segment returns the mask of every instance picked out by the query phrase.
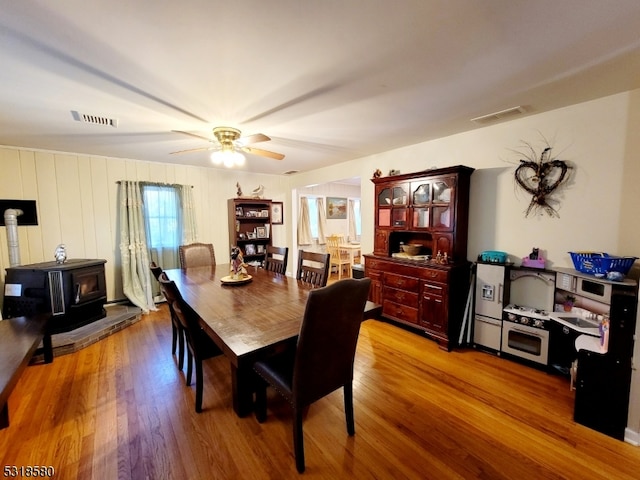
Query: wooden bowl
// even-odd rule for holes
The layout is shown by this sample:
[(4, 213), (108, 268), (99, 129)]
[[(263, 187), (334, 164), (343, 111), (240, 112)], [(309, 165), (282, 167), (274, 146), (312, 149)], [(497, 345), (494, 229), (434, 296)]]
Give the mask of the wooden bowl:
[(402, 244), (401, 247), (403, 252), (410, 256), (414, 256), (417, 255), (422, 247), (422, 245), (418, 244)]

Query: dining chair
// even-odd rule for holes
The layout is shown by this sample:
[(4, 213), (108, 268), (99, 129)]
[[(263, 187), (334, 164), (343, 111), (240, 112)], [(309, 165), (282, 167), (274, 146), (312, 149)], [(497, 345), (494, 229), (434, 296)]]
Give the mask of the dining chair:
[(305, 408), (325, 396), (342, 387), (347, 431), (351, 437), (355, 434), (353, 402), (353, 367), (357, 341), (371, 282), (369, 278), (357, 279), (344, 279), (328, 286), (310, 291), (295, 350), (290, 349), (280, 354), (255, 363), (254, 370), (262, 380), (256, 387), (256, 417), (259, 423), (265, 422), (267, 413), (266, 396), (267, 385), (271, 385), (286, 399), (293, 409), (293, 432), (294, 450), (297, 470), (301, 473), (305, 470), (303, 430), (303, 412)]
[(326, 286), (329, 274), (330, 262), (330, 255), (327, 253), (322, 253), (300, 250), (299, 249), (298, 262), (298, 267), (296, 277), (297, 279), (310, 284), (316, 287), (322, 287)]
[(186, 385), (190, 387), (191, 383), (193, 366), (195, 362), (196, 386), (195, 409), (198, 414), (202, 411), (203, 385), (203, 368), (202, 364), (203, 360), (216, 356), (222, 353), (220, 349), (215, 344), (202, 328), (199, 324), (197, 315), (184, 300), (177, 287), (174, 282), (167, 277), (165, 271), (160, 275), (159, 280), (163, 293), (171, 305), (180, 323), (183, 330), (187, 348), (187, 362)]
[(197, 267), (204, 266), (211, 266), (216, 265), (215, 255), (213, 245), (209, 243), (196, 243), (179, 246), (179, 259), (181, 268)]
[[(178, 350), (177, 361), (178, 359), (178, 368), (182, 371), (184, 363), (184, 334), (180, 323), (174, 312), (172, 304), (167, 299), (169, 310), (172, 329), (172, 355), (176, 355), (176, 350)], [(163, 272), (163, 269), (157, 265), (153, 260), (150, 264), (150, 269), (156, 280), (159, 282), (160, 276)], [(161, 289), (162, 291), (162, 284)]]
[(344, 235), (333, 235), (326, 237), (328, 254), (330, 254), (330, 268), (337, 266), (338, 280), (342, 278), (343, 267), (348, 267), (348, 277), (352, 277), (352, 263), (351, 256), (349, 252), (340, 248), (340, 245), (344, 243)]
[(278, 247), (267, 245), (266, 248), (265, 262), (264, 266), (265, 270), (275, 272), (275, 273), (286, 274), (286, 271), (288, 259), (288, 247)]

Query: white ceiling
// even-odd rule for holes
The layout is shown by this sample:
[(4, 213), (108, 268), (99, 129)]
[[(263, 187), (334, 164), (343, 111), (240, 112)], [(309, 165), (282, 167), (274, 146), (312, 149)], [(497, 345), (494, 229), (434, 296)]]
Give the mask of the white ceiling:
[[(207, 146), (207, 142), (174, 131), (181, 130), (209, 137), (213, 126), (234, 126), (245, 134), (264, 133), (273, 139), (255, 146), (287, 155), (282, 161), (248, 155), (246, 170), (277, 174), (293, 170), (304, 171), (480, 127), (469, 119), (518, 105), (526, 107), (526, 115), (640, 87), (640, 0), (238, 0), (234, 1), (200, 0), (163, 1), (153, 0), (0, 0), (0, 144), (96, 155), (205, 166), (211, 165), (206, 152), (170, 155), (174, 151)], [(71, 111), (119, 120), (117, 128), (74, 121)]]

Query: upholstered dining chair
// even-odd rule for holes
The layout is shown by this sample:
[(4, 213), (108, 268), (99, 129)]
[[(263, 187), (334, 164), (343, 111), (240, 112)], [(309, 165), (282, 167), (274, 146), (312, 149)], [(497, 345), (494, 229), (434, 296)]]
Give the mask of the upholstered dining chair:
[[(177, 356), (178, 364), (178, 368), (182, 371), (184, 363), (184, 334), (180, 323), (173, 309), (173, 305), (167, 300), (172, 328), (172, 355), (176, 355), (176, 349), (178, 352)], [(159, 282), (160, 276), (163, 272), (163, 269), (157, 265), (153, 260), (150, 265), (150, 269), (156, 280)]]
[(191, 383), (193, 365), (195, 362), (196, 386), (195, 409), (198, 414), (202, 411), (203, 385), (203, 369), (202, 362), (204, 360), (223, 353), (199, 325), (197, 315), (184, 300), (177, 287), (173, 281), (169, 280), (164, 271), (159, 278), (161, 288), (167, 300), (173, 307), (173, 309), (183, 329), (187, 348), (187, 362), (186, 385), (190, 387)]
[(342, 277), (343, 270), (345, 266), (348, 268), (348, 277), (352, 277), (352, 266), (351, 257), (348, 251), (340, 249), (340, 245), (344, 242), (344, 235), (332, 235), (326, 237), (327, 250), (330, 255), (330, 268), (336, 265), (339, 281)]
[(300, 250), (298, 257), (298, 265), (296, 278), (317, 287), (322, 287), (326, 286), (329, 274), (330, 263), (330, 255), (327, 253), (322, 253)]
[(193, 243), (191, 244), (179, 246), (179, 259), (181, 268), (208, 266), (216, 265), (214, 249), (212, 244), (208, 243)]
[(265, 270), (275, 272), (275, 273), (286, 274), (286, 270), (288, 261), (288, 247), (279, 247), (267, 245), (264, 266)]
[(305, 469), (303, 431), (303, 412), (305, 408), (325, 396), (342, 387), (343, 391), (347, 432), (351, 436), (355, 434), (353, 403), (353, 367), (357, 341), (371, 282), (370, 278), (342, 280), (323, 288), (315, 289), (309, 293), (295, 351), (286, 351), (281, 354), (256, 363), (253, 368), (263, 380), (256, 388), (256, 417), (261, 424), (266, 418), (266, 387), (270, 384), (286, 399), (293, 409), (293, 442), (297, 469), (301, 474)]

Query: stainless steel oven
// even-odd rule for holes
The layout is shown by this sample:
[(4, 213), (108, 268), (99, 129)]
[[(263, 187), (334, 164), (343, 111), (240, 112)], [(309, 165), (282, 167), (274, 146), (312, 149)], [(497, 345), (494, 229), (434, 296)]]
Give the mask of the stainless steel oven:
[(502, 336), (502, 352), (507, 354), (546, 366), (549, 358), (549, 318), (547, 312), (514, 305), (510, 305), (504, 309)]

